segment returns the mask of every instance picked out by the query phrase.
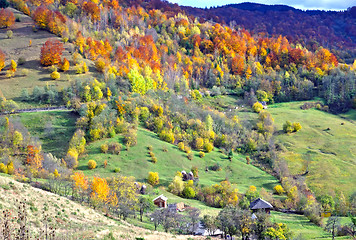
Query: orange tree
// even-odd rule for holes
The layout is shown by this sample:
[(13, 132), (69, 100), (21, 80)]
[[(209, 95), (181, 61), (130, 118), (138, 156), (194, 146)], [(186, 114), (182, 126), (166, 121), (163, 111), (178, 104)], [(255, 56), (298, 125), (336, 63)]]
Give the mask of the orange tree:
[(51, 40), (47, 40), (41, 49), (41, 64), (45, 65), (46, 66), (52, 65), (60, 63), (61, 59), (61, 56), (64, 49), (63, 45), (64, 44), (59, 41), (55, 39), (49, 39)]
[(12, 11), (8, 9), (1, 9), (0, 12), (0, 28), (5, 28), (10, 26), (14, 24), (15, 20), (15, 19), (14, 15)]

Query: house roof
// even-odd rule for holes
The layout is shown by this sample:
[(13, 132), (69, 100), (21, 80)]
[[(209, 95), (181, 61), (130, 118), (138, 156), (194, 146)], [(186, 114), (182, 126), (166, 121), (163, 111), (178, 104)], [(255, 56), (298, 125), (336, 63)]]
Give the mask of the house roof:
[(169, 199), (166, 197), (162, 194), (163, 195), (160, 195), (154, 199), (152, 200), (154, 201), (160, 198), (165, 201), (166, 201)]
[(270, 203), (260, 198), (259, 198), (255, 200), (250, 204), (250, 209), (254, 210), (255, 209), (272, 209), (273, 207)]

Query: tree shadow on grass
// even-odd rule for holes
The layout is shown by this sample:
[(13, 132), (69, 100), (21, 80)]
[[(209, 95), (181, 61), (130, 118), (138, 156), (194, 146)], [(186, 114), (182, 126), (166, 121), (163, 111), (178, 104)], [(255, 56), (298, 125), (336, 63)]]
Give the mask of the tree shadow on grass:
[(84, 171), (85, 170), (89, 170), (88, 166), (84, 165), (85, 166), (80, 166), (75, 169), (78, 170)]

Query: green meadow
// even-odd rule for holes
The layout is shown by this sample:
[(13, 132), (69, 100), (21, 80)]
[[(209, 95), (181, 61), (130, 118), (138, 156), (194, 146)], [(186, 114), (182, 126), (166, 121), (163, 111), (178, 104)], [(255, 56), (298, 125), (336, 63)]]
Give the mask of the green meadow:
[[(193, 160), (189, 160), (184, 152), (179, 151), (178, 146), (161, 141), (156, 134), (140, 127), (137, 133), (137, 146), (131, 147), (128, 152), (123, 146), (123, 151), (118, 155), (107, 154), (101, 153), (100, 148), (102, 144), (116, 141), (122, 143), (122, 136), (119, 135), (114, 138), (97, 141), (89, 144), (86, 149), (86, 153), (79, 161), (78, 170), (84, 171), (89, 176), (97, 175), (104, 176), (111, 176), (117, 174), (113, 171), (119, 167), (122, 174), (135, 177), (139, 181), (146, 181), (149, 172), (158, 172), (160, 179), (160, 186), (167, 187), (174, 177), (176, 172), (184, 170), (188, 173), (194, 165), (199, 168), (199, 184), (207, 186), (221, 182), (228, 178), (232, 183), (236, 184), (240, 192), (244, 192), (248, 189), (250, 185), (255, 185), (259, 191), (262, 187), (271, 192), (273, 187), (278, 184), (277, 179), (254, 166), (245, 164), (245, 156), (235, 154), (231, 162), (226, 155), (216, 150), (206, 154), (205, 158), (200, 158), (197, 152), (194, 151), (194, 156)], [(158, 163), (153, 163), (149, 155), (148, 145), (154, 147), (152, 151), (158, 159)], [(91, 158), (97, 162), (97, 168), (93, 170), (88, 170), (87, 163)], [(223, 170), (219, 171), (205, 170), (218, 163)], [(109, 163), (106, 168), (102, 167), (105, 160)], [(167, 148), (167, 152), (162, 150)]]

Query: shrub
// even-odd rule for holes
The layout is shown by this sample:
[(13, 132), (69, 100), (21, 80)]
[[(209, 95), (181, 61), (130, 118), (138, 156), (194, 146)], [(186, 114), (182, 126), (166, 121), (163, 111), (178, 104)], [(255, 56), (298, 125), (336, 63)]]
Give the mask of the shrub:
[(177, 146), (179, 150), (184, 151), (184, 149), (185, 147), (183, 142), (179, 142)]
[(184, 152), (188, 153), (187, 154), (191, 152), (191, 148), (188, 146), (184, 146)]
[(108, 146), (108, 151), (112, 153), (113, 154), (119, 154), (122, 148), (120, 143), (114, 142), (112, 144), (111, 142)]
[(212, 151), (214, 148), (213, 144), (209, 142), (208, 142), (204, 144), (204, 151), (208, 153)]
[(195, 141), (194, 146), (195, 144), (195, 148), (198, 150), (201, 150), (202, 149), (204, 145), (204, 141), (203, 138), (196, 138)]
[(0, 172), (3, 173), (7, 173), (7, 168), (4, 163), (0, 163)]
[(11, 175), (13, 175), (15, 172), (15, 170), (13, 162), (12, 161), (8, 163), (7, 168), (7, 173)]
[(9, 30), (6, 32), (7, 37), (10, 39), (13, 37), (13, 31)]
[(29, 70), (27, 69), (22, 69), (21, 71), (21, 75), (26, 76), (29, 74)]
[(211, 167), (211, 170), (216, 171), (221, 171), (222, 169), (219, 163), (217, 163)]
[(148, 183), (152, 185), (153, 186), (157, 185), (158, 183), (159, 185), (159, 176), (157, 172), (149, 172), (148, 179)]
[(150, 145), (148, 145), (147, 148), (150, 152), (151, 151), (153, 150), (153, 147)]
[(60, 73), (59, 73), (56, 71), (52, 72), (50, 75), (51, 79), (56, 80), (60, 78)]
[(163, 152), (168, 152), (168, 150), (166, 146), (165, 145), (162, 149)]
[(205, 157), (205, 153), (201, 151), (199, 153), (199, 157), (201, 158)]
[(150, 114), (149, 109), (147, 107), (143, 107), (139, 110), (141, 110), (140, 112), (140, 116), (139, 116), (141, 121), (143, 121), (143, 122), (147, 120)]
[(196, 195), (196, 194), (195, 190), (191, 187), (185, 187), (183, 191), (183, 196), (187, 198), (191, 198), (190, 199), (195, 197)]
[(16, 72), (17, 68), (17, 63), (13, 60), (11, 60), (10, 69), (10, 71), (15, 72)]
[(263, 109), (263, 105), (259, 102), (257, 102), (253, 104), (252, 108), (254, 112), (258, 113)]
[(107, 144), (102, 144), (101, 147), (101, 152), (103, 153), (107, 153), (108, 149), (109, 149)]
[(66, 71), (68, 71), (70, 66), (70, 65), (69, 61), (65, 58), (64, 58), (60, 66), (60, 69), (65, 72)]
[(193, 166), (191, 169), (192, 172), (195, 178), (198, 178), (199, 177), (198, 172), (198, 167), (197, 166)]
[(297, 132), (302, 129), (302, 127), (300, 123), (294, 122), (292, 125), (293, 131), (296, 132)]
[(153, 163), (157, 163), (157, 158), (153, 156), (152, 158), (151, 158)]
[(129, 129), (129, 130), (124, 136), (124, 141), (127, 147), (128, 146), (130, 147), (136, 145), (137, 143), (137, 131), (134, 129)]
[(277, 185), (273, 188), (275, 193), (279, 195), (281, 195), (285, 192), (282, 186), (281, 185)]
[(286, 121), (283, 125), (283, 130), (285, 133), (289, 133), (293, 132), (294, 128), (293, 130), (292, 123), (290, 121)]
[(173, 132), (169, 130), (162, 130), (159, 134), (159, 138), (164, 141), (170, 143), (174, 143), (175, 140)]
[(187, 157), (189, 160), (193, 160), (193, 153), (191, 152), (190, 151), (187, 155)]
[(107, 164), (107, 160), (105, 160), (103, 166), (104, 164), (104, 168), (106, 168), (108, 163)]
[(96, 162), (93, 160), (89, 160), (88, 163), (88, 167), (89, 169), (93, 169), (96, 168)]
[(103, 73), (106, 66), (105, 60), (103, 58), (99, 58), (95, 63), (96, 70), (99, 72)]
[(249, 166), (250, 162), (250, 157), (248, 156), (246, 156), (246, 162)]
[(122, 170), (119, 168), (115, 168), (114, 171), (116, 173), (118, 173)]
[(25, 64), (26, 60), (24, 57), (19, 57), (18, 61), (17, 62), (18, 65), (22, 65)]

